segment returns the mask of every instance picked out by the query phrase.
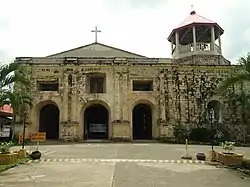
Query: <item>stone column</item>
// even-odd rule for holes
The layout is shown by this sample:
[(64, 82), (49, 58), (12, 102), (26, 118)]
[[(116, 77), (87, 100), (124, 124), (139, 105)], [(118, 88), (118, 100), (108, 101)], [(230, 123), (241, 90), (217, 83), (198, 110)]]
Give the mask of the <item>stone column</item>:
[(128, 109), (129, 111), (128, 106), (128, 101), (127, 103), (128, 99), (127, 97), (128, 93), (127, 95), (128, 91), (128, 74), (124, 72), (123, 73), (123, 86), (122, 84), (123, 90), (123, 104), (122, 102), (123, 108), (123, 119), (128, 120), (129, 116), (128, 111), (129, 113)]
[(61, 113), (62, 117), (61, 116), (62, 121), (67, 121), (68, 119), (68, 76), (66, 75), (64, 75), (64, 79), (61, 81), (63, 81), (62, 83), (63, 87), (62, 94), (63, 100), (62, 105), (62, 109)]
[(159, 95), (160, 93), (160, 107), (161, 105), (160, 110), (160, 117), (162, 120), (166, 120), (165, 117), (166, 119), (165, 108), (166, 108), (165, 103), (165, 90), (164, 85), (165, 87), (164, 82), (165, 82), (164, 79), (164, 74), (160, 74), (160, 78), (159, 76), (160, 79), (159, 84), (160, 90)]
[(176, 46), (175, 51), (176, 49), (176, 53), (178, 56), (179, 52), (179, 34), (176, 30), (175, 36)]
[(220, 54), (222, 54), (221, 39), (221, 36), (219, 34), (218, 38), (219, 46)]
[(76, 121), (77, 120), (77, 116), (76, 118), (78, 112), (77, 109), (77, 95), (76, 90), (77, 92), (76, 87), (77, 87), (76, 83), (77, 85), (76, 80), (76, 75), (72, 75), (72, 93), (71, 100), (72, 98), (71, 103), (71, 119), (72, 121)]
[(197, 48), (196, 43), (196, 30), (194, 25), (192, 29), (193, 33), (193, 44), (194, 46), (193, 51), (196, 51), (196, 46)]
[(114, 102), (114, 106), (115, 110), (114, 113), (115, 111), (114, 116), (114, 120), (120, 120), (120, 95), (119, 91), (120, 93), (120, 80), (119, 82), (120, 76), (118, 72), (114, 72), (114, 95), (115, 93)]
[(211, 27), (211, 51), (215, 51), (215, 34), (214, 27)]
[(173, 53), (174, 46), (173, 41), (173, 39), (171, 39), (171, 53)]

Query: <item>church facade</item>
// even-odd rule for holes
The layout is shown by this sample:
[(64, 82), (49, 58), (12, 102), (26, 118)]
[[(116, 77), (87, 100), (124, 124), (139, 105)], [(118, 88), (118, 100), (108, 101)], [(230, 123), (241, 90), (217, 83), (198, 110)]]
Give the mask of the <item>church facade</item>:
[(47, 139), (58, 139), (68, 141), (95, 139), (150, 139), (164, 137), (173, 137), (173, 126), (182, 123), (190, 128), (207, 125), (208, 119), (208, 108), (214, 108), (213, 118), (220, 124), (226, 127), (228, 131), (232, 132), (234, 137), (240, 139), (242, 131), (242, 126), (235, 126), (227, 96), (222, 97), (215, 94), (215, 90), (221, 80), (229, 76), (235, 69), (228, 60), (223, 57), (221, 46), (221, 36), (224, 31), (218, 24), (198, 15), (193, 11), (179, 26), (170, 33), (168, 39), (171, 44), (172, 58), (150, 58), (96, 42), (91, 44), (52, 55), (45, 57), (17, 57), (15, 61), (27, 67), (32, 84), (33, 105), (28, 110), (29, 121), (28, 132), (46, 132)]

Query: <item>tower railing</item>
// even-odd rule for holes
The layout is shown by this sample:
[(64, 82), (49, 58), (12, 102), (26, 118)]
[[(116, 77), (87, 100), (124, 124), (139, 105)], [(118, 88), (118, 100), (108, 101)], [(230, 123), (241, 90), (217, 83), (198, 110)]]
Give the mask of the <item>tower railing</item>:
[(221, 53), (221, 51), (218, 45), (215, 44), (215, 48), (213, 50), (211, 43), (196, 43), (196, 45), (195, 47), (193, 43), (185, 45), (179, 45), (179, 51), (177, 55), (176, 47), (173, 49), (172, 54), (173, 58), (179, 58), (192, 55), (204, 54), (211, 55), (220, 55)]

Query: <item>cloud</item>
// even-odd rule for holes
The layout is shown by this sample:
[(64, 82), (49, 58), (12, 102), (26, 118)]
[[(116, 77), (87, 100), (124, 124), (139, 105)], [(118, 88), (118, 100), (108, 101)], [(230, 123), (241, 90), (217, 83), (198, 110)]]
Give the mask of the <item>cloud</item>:
[(93, 0), (89, 1), (77, 0), (45, 0), (41, 1), (27, 0), (17, 1), (9, 0), (1, 2), (0, 23), (0, 50), (2, 51), (0, 55), (0, 61), (6, 58), (6, 54), (11, 57), (20, 56), (44, 56), (88, 44), (94, 42), (94, 35), (90, 32), (96, 24), (102, 31), (98, 36), (98, 41), (102, 43), (151, 57), (170, 57), (170, 43), (166, 40), (172, 29), (188, 16), (191, 4), (194, 4), (194, 8), (198, 14), (212, 20), (217, 22), (225, 31), (222, 38), (222, 50), (225, 57), (233, 61), (240, 56), (246, 54), (250, 49), (250, 19), (247, 15), (250, 10), (250, 1), (246, 0), (237, 1), (237, 0), (224, 1), (212, 0), (148, 0)]
[(226, 54), (228, 58), (236, 60), (237, 59), (241, 56), (245, 56), (248, 51), (250, 52), (250, 17), (246, 15), (250, 10), (250, 2), (248, 1), (244, 3), (235, 4), (233, 7), (228, 8), (226, 13), (225, 18), (223, 21), (225, 32), (225, 37), (223, 41), (227, 43), (224, 45), (224, 49)]
[(14, 58), (13, 58), (8, 54), (4, 51), (2, 50), (0, 50), (0, 64), (4, 63), (8, 63), (14, 60)]
[(7, 28), (8, 27), (8, 23), (6, 19), (0, 18), (0, 31)]
[(108, 3), (108, 6), (116, 7), (131, 8), (151, 8), (149, 9), (157, 8), (159, 6), (168, 2), (168, 0), (105, 0), (106, 3)]

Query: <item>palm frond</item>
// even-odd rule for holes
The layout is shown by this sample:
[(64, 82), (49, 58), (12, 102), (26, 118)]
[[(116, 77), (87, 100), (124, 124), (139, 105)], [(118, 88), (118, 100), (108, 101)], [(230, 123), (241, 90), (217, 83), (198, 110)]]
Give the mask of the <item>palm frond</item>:
[(17, 63), (9, 63), (11, 64), (6, 64), (1, 66), (0, 69), (0, 81), (2, 82), (10, 73), (15, 71), (18, 70), (19, 66)]
[(0, 71), (0, 88), (1, 90), (12, 85), (12, 87), (14, 83), (18, 85), (20, 85), (28, 91), (31, 85), (30, 81), (27, 75), (29, 75), (28, 74), (25, 68), (16, 63), (9, 63), (11, 64), (1, 66)]
[(238, 61), (242, 69), (246, 71), (246, 72), (250, 74), (250, 53), (248, 53), (246, 57), (240, 57)]
[(244, 82), (246, 81), (250, 81), (250, 74), (246, 74), (242, 73), (243, 74), (236, 74), (221, 82), (216, 90), (216, 93), (220, 94), (224, 94), (228, 89), (229, 88), (234, 85), (238, 83)]
[(0, 105), (2, 105), (6, 104), (10, 105), (14, 112), (15, 111), (17, 114), (20, 110), (20, 108), (23, 104), (27, 104), (31, 106), (32, 106), (32, 102), (33, 98), (29, 95), (24, 92), (20, 92), (14, 91), (15, 92), (7, 91), (5, 92), (3, 92), (0, 96)]

